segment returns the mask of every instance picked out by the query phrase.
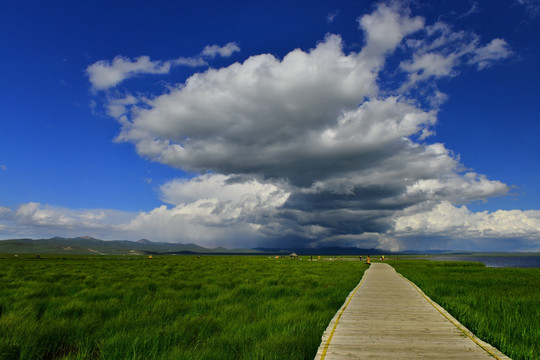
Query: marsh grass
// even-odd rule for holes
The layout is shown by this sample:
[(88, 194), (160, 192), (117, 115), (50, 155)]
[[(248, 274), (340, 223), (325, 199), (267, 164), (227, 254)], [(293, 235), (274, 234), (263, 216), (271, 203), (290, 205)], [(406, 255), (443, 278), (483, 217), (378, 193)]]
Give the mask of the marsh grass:
[(426, 294), (443, 307), (480, 338), (496, 347), (514, 360), (540, 359), (540, 269), (498, 268), (488, 268), (480, 263), (428, 261), (424, 260), (409, 261), (401, 260), (390, 263), (397, 271), (419, 286)]
[(325, 328), (348, 294), (361, 278), (366, 265), (351, 261), (313, 262), (245, 256), (167, 256), (150, 259), (142, 257), (58, 257), (46, 256), (41, 258), (0, 259), (0, 359), (313, 359)]

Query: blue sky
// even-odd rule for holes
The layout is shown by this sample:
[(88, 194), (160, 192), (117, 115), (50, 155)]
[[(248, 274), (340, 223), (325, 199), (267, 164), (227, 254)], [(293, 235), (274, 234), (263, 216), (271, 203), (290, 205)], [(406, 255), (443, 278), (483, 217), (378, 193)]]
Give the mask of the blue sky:
[(225, 2), (140, 1), (132, 2), (4, 2), (0, 7), (2, 60), (0, 94), (0, 238), (68, 236), (89, 235), (105, 239), (138, 239), (144, 237), (157, 241), (193, 242), (206, 246), (326, 246), (339, 245), (395, 249), (540, 250), (540, 146), (537, 138), (540, 131), (538, 96), (540, 92), (540, 2), (533, 0), (506, 1), (374, 2), (365, 1)]

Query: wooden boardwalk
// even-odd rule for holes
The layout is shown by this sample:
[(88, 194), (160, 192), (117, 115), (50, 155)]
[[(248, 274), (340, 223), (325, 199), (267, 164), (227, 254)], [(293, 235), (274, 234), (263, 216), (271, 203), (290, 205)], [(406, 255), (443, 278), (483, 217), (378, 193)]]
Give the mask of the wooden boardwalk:
[(443, 309), (434, 303), (413, 284), (396, 273), (390, 265), (382, 263), (373, 263), (358, 286), (353, 290), (324, 333), (321, 345), (316, 356), (315, 360), (360, 359), (490, 359), (510, 359), (496, 349), (478, 339), (460, 324)]

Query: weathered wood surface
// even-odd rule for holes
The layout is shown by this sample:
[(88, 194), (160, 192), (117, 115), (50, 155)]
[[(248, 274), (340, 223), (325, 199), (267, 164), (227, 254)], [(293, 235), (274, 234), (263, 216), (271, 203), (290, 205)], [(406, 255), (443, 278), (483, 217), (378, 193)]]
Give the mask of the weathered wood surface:
[(466, 333), (457, 327), (467, 330), (438, 305), (432, 304), (430, 299), (411, 283), (396, 273), (392, 267), (383, 263), (373, 263), (366, 272), (360, 286), (355, 289), (330, 324), (324, 334), (315, 360), (369, 359), (510, 359), (496, 349), (476, 338), (471, 332)]

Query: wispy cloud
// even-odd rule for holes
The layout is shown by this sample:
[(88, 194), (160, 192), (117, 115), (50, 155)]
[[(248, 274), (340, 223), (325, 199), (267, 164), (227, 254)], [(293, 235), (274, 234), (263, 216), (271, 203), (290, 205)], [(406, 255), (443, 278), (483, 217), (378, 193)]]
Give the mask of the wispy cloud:
[(459, 16), (460, 18), (464, 18), (472, 15), (479, 12), (479, 7), (478, 2), (475, 1), (471, 6), (471, 8), (465, 13)]
[(98, 61), (87, 68), (86, 72), (94, 90), (103, 90), (115, 86), (126, 79), (141, 74), (164, 74), (168, 73), (171, 67), (171, 62), (151, 61), (148, 56), (141, 56), (133, 60), (120, 56), (116, 56), (112, 61), (102, 60)]
[(408, 39), (404, 45), (412, 50), (412, 58), (403, 60), (400, 65), (401, 70), (408, 74), (409, 80), (402, 84), (400, 91), (405, 91), (423, 82), (446, 77), (452, 77), (458, 75), (459, 69), (463, 64), (476, 65), (479, 70), (484, 69), (503, 59), (511, 56), (512, 52), (508, 43), (503, 39), (497, 38), (492, 40), (486, 45), (480, 45), (481, 41), (478, 35), (471, 32), (456, 31), (444, 22), (438, 22), (422, 29), (422, 36)]
[(516, 0), (518, 4), (519, 4), (524, 7), (529, 15), (534, 16), (540, 14), (540, 0)]
[(181, 57), (173, 60), (161, 61), (153, 61), (147, 56), (142, 56), (132, 59), (120, 56), (116, 56), (112, 61), (104, 60), (100, 60), (87, 67), (86, 72), (93, 90), (105, 90), (109, 88), (114, 87), (126, 79), (139, 75), (146, 74), (167, 74), (175, 66), (183, 66), (196, 67), (209, 65), (204, 58), (214, 58), (218, 55), (222, 57), (230, 57), (234, 52), (241, 51), (236, 43), (232, 42), (221, 47), (217, 45), (206, 46), (198, 56), (185, 58)]
[(201, 53), (201, 56), (210, 58), (214, 58), (218, 55), (222, 57), (230, 57), (234, 53), (240, 51), (240, 47), (234, 42), (231, 42), (221, 47), (217, 45), (206, 46)]
[(498, 38), (494, 39), (488, 44), (482, 47), (480, 47), (474, 50), (474, 57), (469, 61), (473, 64), (477, 64), (478, 69), (483, 69), (488, 67), (492, 65), (495, 61), (509, 57), (512, 53), (508, 44), (505, 40)]
[(339, 14), (339, 10), (335, 10), (333, 11), (327, 15), (326, 19), (327, 23), (332, 23)]

